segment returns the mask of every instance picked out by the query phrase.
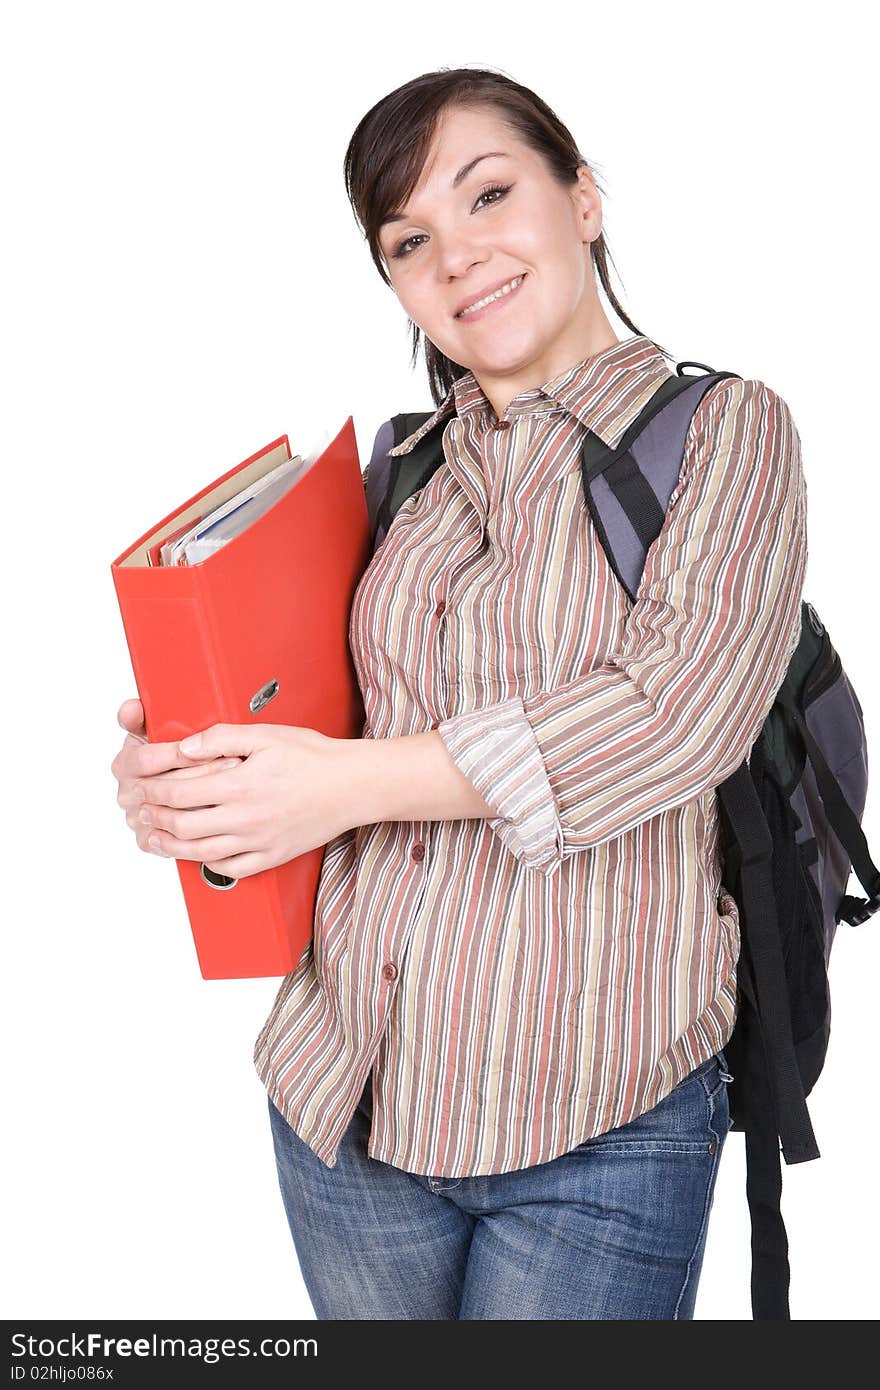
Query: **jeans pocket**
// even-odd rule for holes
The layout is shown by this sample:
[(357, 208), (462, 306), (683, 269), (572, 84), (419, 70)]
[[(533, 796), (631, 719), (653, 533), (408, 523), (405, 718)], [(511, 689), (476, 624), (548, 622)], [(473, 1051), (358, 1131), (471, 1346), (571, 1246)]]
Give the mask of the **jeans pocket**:
[(719, 1139), (712, 1123), (713, 1105), (711, 1095), (716, 1084), (722, 1086), (726, 1083), (716, 1081), (718, 1070), (718, 1060), (713, 1056), (693, 1070), (656, 1103), (626, 1123), (595, 1136), (578, 1146), (575, 1152), (609, 1151), (634, 1155), (655, 1152), (664, 1152), (695, 1155), (714, 1152), (712, 1145)]
[(714, 1097), (734, 1079), (728, 1068), (727, 1060), (722, 1048), (718, 1050), (712, 1057), (691, 1075), (700, 1075), (708, 1096)]

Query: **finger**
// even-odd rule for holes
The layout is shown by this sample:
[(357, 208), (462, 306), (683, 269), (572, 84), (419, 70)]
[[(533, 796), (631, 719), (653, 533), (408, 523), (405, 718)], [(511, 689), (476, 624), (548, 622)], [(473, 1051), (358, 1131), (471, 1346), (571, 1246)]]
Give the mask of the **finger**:
[(145, 829), (143, 848), (150, 852), (169, 857), (206, 863), (210, 860), (225, 858), (244, 851), (245, 847), (240, 837), (228, 833), (200, 839), (181, 840), (166, 831)]
[(238, 779), (234, 778), (234, 768), (226, 768), (216, 771), (217, 763), (213, 761), (208, 765), (208, 770), (201, 778), (185, 777), (170, 770), (162, 776), (137, 778), (132, 784), (131, 795), (133, 800), (140, 799), (147, 804), (168, 807), (190, 809), (198, 807), (211, 807), (234, 800), (241, 791)]
[(257, 852), (250, 852), (235, 855), (213, 862), (204, 861), (205, 867), (215, 873), (234, 878), (241, 879), (263, 871), (267, 866), (264, 856)]
[(120, 726), (132, 734), (146, 737), (144, 709), (142, 703), (139, 698), (132, 698), (123, 702), (117, 713), (117, 720)]
[[(165, 804), (164, 788), (169, 781), (203, 779), (207, 776), (223, 768), (233, 768), (239, 766), (243, 760), (236, 758), (214, 760), (182, 768), (175, 768), (160, 774), (149, 780), (155, 804)], [(136, 814), (143, 806), (147, 798), (138, 794), (137, 789), (145, 784), (137, 778), (125, 777), (120, 774), (121, 779), (117, 795), (117, 803), (131, 813), (127, 817), (128, 824), (133, 827), (136, 825)], [(211, 804), (204, 793), (192, 804), (205, 805)]]
[[(146, 834), (149, 828), (148, 822), (143, 819), (142, 814), (145, 809), (149, 809), (154, 815), (155, 824), (160, 824), (160, 819), (158, 813), (165, 812), (169, 815), (193, 814), (198, 811), (208, 811), (218, 809), (206, 802), (185, 811), (164, 806), (160, 803), (146, 803), (140, 798), (121, 792), (117, 798), (118, 802), (125, 812), (126, 823), (137, 835)], [(204, 832), (200, 830), (191, 830), (187, 832), (189, 838), (197, 838)], [(173, 830), (173, 826), (162, 820), (162, 827)]]
[(239, 827), (235, 825), (228, 806), (204, 807), (184, 810), (151, 804), (143, 807), (135, 814), (139, 832), (146, 828), (148, 839), (150, 830), (169, 832), (175, 841), (186, 842), (200, 841), (210, 838), (234, 836), (239, 843), (244, 844), (244, 837)]
[(188, 758), (178, 750), (178, 742), (145, 742), (139, 746), (131, 748), (128, 752), (128, 772), (132, 778), (153, 776), (173, 769), (195, 765), (196, 760)]
[(240, 766), (245, 759), (238, 757), (224, 757), (208, 761), (196, 763), (189, 766), (171, 769), (156, 776), (156, 782), (163, 783), (170, 781), (199, 779), (223, 769)]
[(182, 754), (200, 758), (231, 754), (238, 755), (248, 755), (265, 744), (264, 726), (257, 725), (224, 724), (220, 723), (196, 732), (180, 742), (180, 750)]

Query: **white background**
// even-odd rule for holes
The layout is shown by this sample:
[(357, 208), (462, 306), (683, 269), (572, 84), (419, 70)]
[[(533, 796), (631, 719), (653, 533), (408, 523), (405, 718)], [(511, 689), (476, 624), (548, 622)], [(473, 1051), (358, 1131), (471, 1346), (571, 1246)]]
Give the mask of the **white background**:
[[(873, 189), (875, 142), (865, 7), (772, 4), (554, 7), (448, 2), (438, 9), (379, 2), (351, 12), (280, 4), (155, 3), (34, 4), (7, 11), (0, 47), (3, 203), (2, 379), (5, 798), (3, 1026), (5, 1034), (4, 1316), (27, 1318), (312, 1317), (277, 1188), (265, 1094), (252, 1066), (252, 1048), (280, 981), (201, 981), (174, 864), (140, 852), (117, 804), (110, 764), (122, 739), (115, 710), (135, 690), (109, 563), (146, 528), (223, 471), (286, 431), (293, 446), (353, 415), (363, 465), (379, 424), (394, 412), (432, 407), (422, 363), (412, 372), (406, 316), (373, 267), (345, 197), (341, 159), (357, 120), (384, 94), (430, 68), (491, 65), (542, 94), (568, 126), (600, 179), (618, 292), (638, 326), (677, 355), (765, 380), (789, 402), (801, 434), (809, 505), (808, 596), (819, 609), (864, 707), (869, 743), (880, 760), (875, 606), (877, 291)], [(874, 925), (839, 929), (831, 964), (833, 1027), (827, 1066), (809, 1102), (822, 1159), (783, 1170), (795, 1320), (876, 1317), (877, 987), (880, 939)], [(722, 1158), (696, 1317), (749, 1319), (749, 1234), (742, 1134), (731, 1134)], [(880, 805), (872, 785), (865, 820), (869, 843), (880, 856)]]

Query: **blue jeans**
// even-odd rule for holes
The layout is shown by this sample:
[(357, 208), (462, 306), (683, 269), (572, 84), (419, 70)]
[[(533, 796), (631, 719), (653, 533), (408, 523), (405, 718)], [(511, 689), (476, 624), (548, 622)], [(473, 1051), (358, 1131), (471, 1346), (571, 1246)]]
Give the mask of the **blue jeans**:
[(731, 1077), (721, 1050), (690, 1073), (654, 1107), (628, 1123), (590, 1139), (551, 1161), (499, 1174), (444, 1178), (411, 1173), (367, 1156), (371, 1100), (370, 1078), (339, 1148), (336, 1167), (328, 1169), (294, 1131), (267, 1096), (280, 1190), (304, 1281), (317, 1319), (401, 1320), (692, 1319), (719, 1160), (731, 1124), (727, 1088)]

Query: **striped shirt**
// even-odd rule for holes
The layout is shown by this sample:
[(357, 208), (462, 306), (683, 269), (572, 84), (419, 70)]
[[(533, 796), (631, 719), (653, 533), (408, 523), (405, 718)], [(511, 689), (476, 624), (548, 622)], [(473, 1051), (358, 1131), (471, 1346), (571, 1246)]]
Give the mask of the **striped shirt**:
[(806, 500), (798, 434), (785, 401), (759, 380), (725, 379), (710, 386), (696, 410), (662, 531), (650, 549), (634, 606), (613, 573), (585, 505), (578, 460), (587, 428), (612, 447), (670, 371), (655, 344), (638, 334), (513, 397), (499, 420), (471, 371), (458, 378), (432, 417), (391, 452), (402, 455), (442, 416), (444, 462), (420, 492), (403, 504), (358, 584), (350, 615), (349, 640), (367, 718), (363, 736), (384, 739), (437, 729), (451, 758), (495, 812), (491, 818), (377, 823), (342, 832), (325, 847), (311, 944), (281, 986), (254, 1048), (254, 1065), (271, 1098), (301, 1138), (329, 1168), (367, 1082), (372, 1086), (369, 1156), (411, 1172), (450, 1177), (498, 1173), (545, 1162), (651, 1108), (730, 1038), (737, 1013), (738, 906), (721, 885), (716, 787), (743, 762), (760, 731), (799, 638), (801, 593), (807, 559)]

